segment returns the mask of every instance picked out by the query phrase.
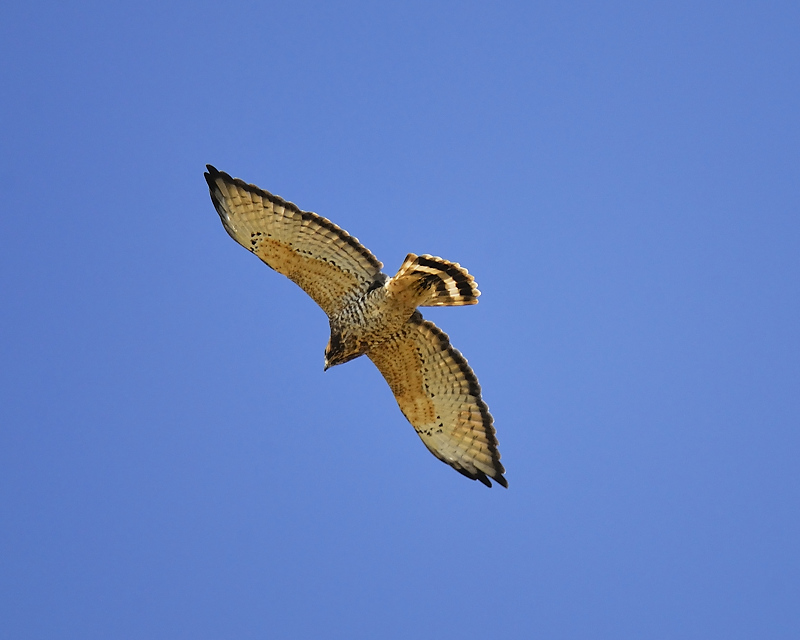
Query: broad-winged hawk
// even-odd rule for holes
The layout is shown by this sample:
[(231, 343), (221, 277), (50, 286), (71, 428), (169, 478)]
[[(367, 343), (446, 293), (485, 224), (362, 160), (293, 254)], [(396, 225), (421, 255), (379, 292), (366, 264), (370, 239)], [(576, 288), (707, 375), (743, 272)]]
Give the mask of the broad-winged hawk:
[(329, 318), (331, 336), (325, 351), (325, 369), (366, 354), (388, 382), (401, 410), (428, 449), (437, 457), (467, 477), (491, 487), (490, 478), (507, 488), (492, 417), (481, 397), (480, 384), (464, 357), (450, 343), (447, 335), (417, 312), (417, 306), (458, 306), (475, 304), (480, 293), (472, 276), (458, 264), (434, 256), (409, 254), (394, 278), (381, 272), (382, 264), (358, 240), (328, 220), (209, 166), (205, 174), (214, 206), (230, 236), (272, 268), (293, 280), (320, 305)]

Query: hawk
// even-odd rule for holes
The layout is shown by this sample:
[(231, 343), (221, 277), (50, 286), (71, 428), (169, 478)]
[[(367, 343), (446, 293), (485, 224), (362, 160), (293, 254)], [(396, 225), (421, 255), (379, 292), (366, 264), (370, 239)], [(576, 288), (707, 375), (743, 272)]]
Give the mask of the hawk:
[(472, 276), (458, 264), (434, 256), (408, 254), (394, 278), (382, 273), (382, 263), (354, 237), (330, 221), (314, 213), (303, 211), (292, 203), (207, 165), (205, 176), (215, 208), (228, 234), (270, 267), (298, 284), (328, 315), (331, 336), (325, 350), (325, 369), (365, 355), (374, 363), (391, 388), (401, 410), (432, 454), (465, 476), (491, 487), (490, 478), (507, 488), (491, 414), (483, 401), (477, 378), (461, 353), (451, 346), (448, 336), (431, 322), (424, 320), (417, 306), (458, 306), (475, 304), (480, 293)]

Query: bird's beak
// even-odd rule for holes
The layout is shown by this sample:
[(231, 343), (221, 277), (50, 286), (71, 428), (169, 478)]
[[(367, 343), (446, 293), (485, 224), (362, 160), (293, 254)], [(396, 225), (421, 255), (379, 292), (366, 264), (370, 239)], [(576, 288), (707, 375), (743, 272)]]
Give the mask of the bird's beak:
[(325, 360), (324, 367), (324, 371), (327, 371), (330, 367), (329, 363), (328, 362), (327, 357)]

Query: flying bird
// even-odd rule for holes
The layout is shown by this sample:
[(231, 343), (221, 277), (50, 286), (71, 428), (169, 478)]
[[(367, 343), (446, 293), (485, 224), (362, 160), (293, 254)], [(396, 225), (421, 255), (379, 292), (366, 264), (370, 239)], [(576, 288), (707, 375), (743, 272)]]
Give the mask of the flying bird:
[(381, 272), (383, 264), (354, 237), (330, 221), (314, 213), (301, 210), (292, 203), (208, 165), (205, 176), (215, 208), (228, 234), (270, 267), (298, 284), (328, 315), (331, 336), (325, 350), (325, 370), (366, 354), (386, 379), (401, 410), (432, 454), (465, 476), (491, 487), (491, 479), (507, 488), (491, 414), (481, 397), (480, 384), (465, 358), (450, 343), (448, 336), (431, 322), (424, 320), (417, 307), (476, 305), (480, 293), (473, 277), (460, 265), (435, 256), (409, 254), (393, 278)]

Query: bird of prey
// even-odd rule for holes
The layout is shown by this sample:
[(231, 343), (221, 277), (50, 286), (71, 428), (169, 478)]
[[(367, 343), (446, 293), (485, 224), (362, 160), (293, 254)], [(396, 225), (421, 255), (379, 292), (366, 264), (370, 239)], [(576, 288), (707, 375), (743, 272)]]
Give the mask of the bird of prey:
[(480, 293), (472, 276), (458, 264), (430, 255), (409, 254), (393, 278), (381, 272), (382, 264), (358, 240), (332, 222), (208, 165), (205, 176), (213, 203), (229, 236), (275, 270), (298, 284), (328, 315), (331, 336), (325, 350), (325, 370), (366, 354), (387, 381), (400, 408), (430, 452), (462, 474), (491, 488), (490, 478), (507, 488), (491, 414), (481, 397), (481, 389), (475, 375), (462, 354), (451, 346), (448, 336), (435, 325), (423, 319), (417, 306), (458, 306), (475, 304)]

